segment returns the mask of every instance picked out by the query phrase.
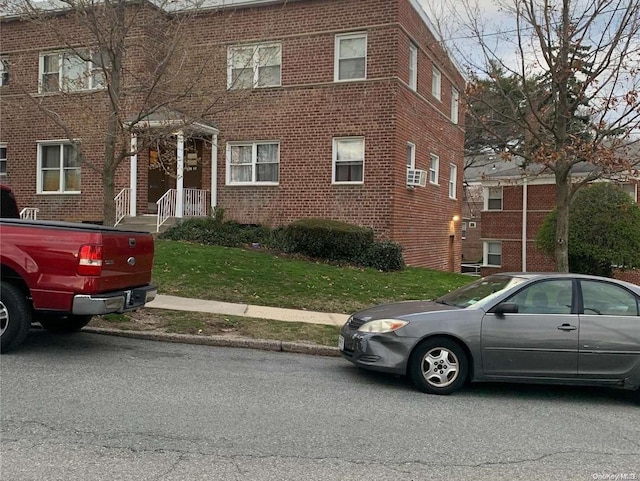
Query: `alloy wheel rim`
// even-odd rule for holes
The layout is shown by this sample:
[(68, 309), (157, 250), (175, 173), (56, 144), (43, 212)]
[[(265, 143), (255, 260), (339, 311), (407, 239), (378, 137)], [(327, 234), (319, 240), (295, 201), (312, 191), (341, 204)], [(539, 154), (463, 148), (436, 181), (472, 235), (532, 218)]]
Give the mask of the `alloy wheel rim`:
[(3, 335), (6, 330), (8, 326), (9, 320), (9, 314), (7, 309), (4, 303), (0, 302), (0, 335)]
[(421, 366), (422, 374), (427, 383), (432, 386), (438, 388), (443, 388), (449, 386), (457, 379), (459, 372), (459, 362), (457, 357), (453, 352), (448, 349), (440, 347), (436, 347), (428, 351), (424, 357)]

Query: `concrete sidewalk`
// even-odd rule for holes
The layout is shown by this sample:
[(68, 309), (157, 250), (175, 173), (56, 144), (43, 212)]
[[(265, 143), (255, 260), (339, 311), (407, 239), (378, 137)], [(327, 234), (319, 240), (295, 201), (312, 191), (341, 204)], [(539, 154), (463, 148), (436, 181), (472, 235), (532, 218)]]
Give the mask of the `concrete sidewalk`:
[[(272, 320), (341, 326), (346, 322), (349, 316), (345, 314), (327, 313), (301, 310), (249, 305), (162, 295), (158, 295), (153, 301), (144, 307), (178, 311), (201, 312)], [(223, 335), (212, 335), (206, 336), (144, 331), (133, 331), (110, 328), (101, 328), (86, 326), (83, 331), (99, 334), (158, 341), (229, 347), (246, 348), (293, 353), (340, 357), (340, 351), (335, 347), (277, 340), (267, 340), (240, 338)]]
[(344, 325), (350, 315), (344, 314), (319, 312), (242, 304), (187, 298), (165, 295), (158, 295), (155, 299), (144, 307), (172, 310), (210, 313), (291, 322), (298, 322), (339, 326)]

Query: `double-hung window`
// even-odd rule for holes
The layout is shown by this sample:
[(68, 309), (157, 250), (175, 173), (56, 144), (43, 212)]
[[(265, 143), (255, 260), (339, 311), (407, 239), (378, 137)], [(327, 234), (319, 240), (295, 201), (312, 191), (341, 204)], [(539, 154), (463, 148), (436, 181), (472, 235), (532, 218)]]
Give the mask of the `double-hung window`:
[(9, 81), (9, 58), (5, 56), (0, 56), (0, 86), (8, 85)]
[(429, 183), (437, 185), (439, 181), (439, 157), (434, 154), (430, 154), (429, 175)]
[(485, 241), (483, 244), (483, 252), (484, 256), (483, 261), (484, 265), (490, 266), (501, 267), (502, 251), (502, 243), (498, 241)]
[(7, 171), (7, 146), (4, 144), (0, 144), (0, 179), (6, 177)]
[(407, 169), (415, 169), (415, 144), (408, 142), (407, 145), (407, 150), (406, 155), (407, 157), (406, 161), (407, 165)]
[(244, 89), (268, 87), (276, 87), (281, 85), (281, 63), (282, 51), (281, 44), (277, 43), (237, 46), (230, 47), (228, 50), (228, 88), (233, 89)]
[(276, 141), (267, 141), (263, 142), (232, 142), (227, 144), (227, 185), (250, 185), (254, 184), (271, 185), (277, 185), (279, 181), (279, 143)]
[(459, 94), (458, 89), (452, 88), (451, 93), (451, 120), (453, 124), (458, 124), (459, 120)]
[(40, 60), (40, 92), (73, 91), (100, 89), (105, 87), (104, 69), (109, 66), (107, 54), (92, 51), (64, 52), (41, 53)]
[(485, 210), (489, 210), (496, 211), (502, 210), (503, 206), (503, 187), (490, 187), (485, 191), (486, 195), (485, 197), (486, 201), (485, 206)]
[(432, 73), (432, 94), (436, 99), (441, 100), (441, 72), (437, 67), (433, 66)]
[(335, 40), (335, 50), (334, 81), (345, 81), (362, 80), (366, 79), (367, 47), (367, 33), (353, 33), (347, 34), (336, 35)]
[(38, 193), (80, 193), (80, 188), (81, 173), (80, 160), (76, 148), (70, 143), (64, 142), (38, 143), (38, 176), (37, 189)]
[(412, 90), (417, 91), (417, 83), (418, 61), (418, 49), (415, 44), (411, 43), (409, 50), (409, 86)]
[(449, 199), (457, 199), (457, 166), (453, 164), (450, 164), (450, 168), (449, 191)]
[(350, 183), (363, 184), (365, 142), (363, 137), (352, 137), (350, 138), (335, 138), (333, 142), (333, 183), (337, 184)]

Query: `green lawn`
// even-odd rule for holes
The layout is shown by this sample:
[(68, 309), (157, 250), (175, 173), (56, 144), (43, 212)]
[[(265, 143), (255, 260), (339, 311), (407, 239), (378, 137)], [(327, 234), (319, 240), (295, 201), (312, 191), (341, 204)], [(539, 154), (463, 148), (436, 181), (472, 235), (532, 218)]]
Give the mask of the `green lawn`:
[(156, 245), (153, 282), (158, 285), (160, 293), (194, 298), (321, 311), (350, 313), (367, 306), (392, 301), (415, 299), (431, 299), (472, 280), (468, 276), (410, 267), (400, 272), (383, 273), (375, 270), (317, 263), (290, 257), (274, 255), (264, 251), (200, 245), (177, 241), (157, 240)]

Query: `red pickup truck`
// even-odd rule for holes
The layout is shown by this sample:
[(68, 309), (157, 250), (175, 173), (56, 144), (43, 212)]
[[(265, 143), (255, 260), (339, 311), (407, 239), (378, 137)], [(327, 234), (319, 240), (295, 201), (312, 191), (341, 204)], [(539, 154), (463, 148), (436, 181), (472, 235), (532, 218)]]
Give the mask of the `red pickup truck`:
[(148, 233), (124, 231), (109, 227), (49, 221), (22, 220), (12, 192), (6, 185), (0, 185), (0, 280), (0, 352), (6, 352), (18, 346), (26, 337), (32, 322), (39, 322), (44, 328), (59, 331), (75, 331), (85, 326), (94, 315), (128, 311), (142, 307), (156, 297), (156, 288), (150, 285), (154, 251), (153, 237)]

